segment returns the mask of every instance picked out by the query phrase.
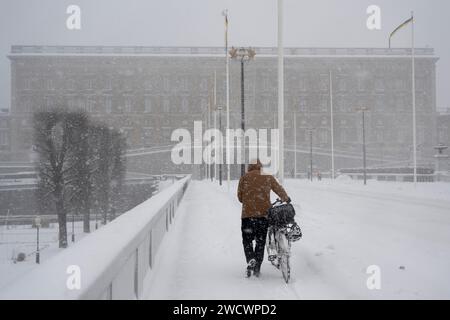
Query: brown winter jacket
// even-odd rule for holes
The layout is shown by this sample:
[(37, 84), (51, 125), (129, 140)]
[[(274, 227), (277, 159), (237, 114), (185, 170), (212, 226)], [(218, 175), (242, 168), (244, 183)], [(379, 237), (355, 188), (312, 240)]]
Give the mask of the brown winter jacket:
[(267, 217), (267, 210), (271, 207), (270, 196), (270, 190), (274, 191), (279, 196), (282, 201), (287, 201), (289, 198), (287, 194), (283, 188), (272, 175), (261, 174), (260, 169), (256, 166), (249, 166), (249, 172), (240, 178), (238, 189), (238, 198), (242, 204), (242, 219), (247, 218), (252, 218)]

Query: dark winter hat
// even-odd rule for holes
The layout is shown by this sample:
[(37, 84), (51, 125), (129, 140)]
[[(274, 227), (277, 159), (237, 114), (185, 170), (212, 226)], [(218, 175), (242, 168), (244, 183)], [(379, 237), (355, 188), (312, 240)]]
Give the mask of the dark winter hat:
[(248, 172), (257, 170), (261, 170), (262, 166), (263, 168), (262, 164), (259, 159), (254, 160), (250, 161), (250, 163), (248, 167)]

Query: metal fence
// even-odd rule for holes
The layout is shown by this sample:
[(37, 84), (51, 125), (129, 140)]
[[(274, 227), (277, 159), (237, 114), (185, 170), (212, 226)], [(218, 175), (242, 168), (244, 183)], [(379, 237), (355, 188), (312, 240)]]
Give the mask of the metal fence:
[[(192, 176), (186, 176), (142, 204), (131, 210), (104, 227), (82, 239), (72, 247), (64, 250), (30, 272), (26, 274), (12, 285), (0, 290), (0, 299), (139, 299), (143, 298), (145, 280), (149, 277), (154, 266), (161, 243), (174, 220), (177, 209), (190, 182)], [(71, 277), (80, 276), (80, 288), (72, 288), (69, 284)], [(79, 274), (72, 274), (70, 270), (79, 270)]]

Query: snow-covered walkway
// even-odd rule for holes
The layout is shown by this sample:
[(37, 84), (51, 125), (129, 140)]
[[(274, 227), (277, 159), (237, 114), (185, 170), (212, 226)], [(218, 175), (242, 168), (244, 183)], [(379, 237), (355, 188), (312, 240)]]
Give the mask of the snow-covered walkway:
[[(236, 182), (227, 193), (226, 181), (221, 188), (216, 183), (192, 181), (178, 211), (176, 223), (164, 240), (147, 293), (149, 299), (342, 299), (350, 298), (361, 299), (375, 298), (406, 299), (450, 298), (450, 202), (449, 185), (429, 185), (411, 195), (410, 185), (391, 183), (375, 183), (364, 189), (354, 183), (287, 181), (286, 188), (297, 208), (299, 221), (304, 233), (304, 239), (293, 244), (291, 265), (292, 269), (292, 282), (286, 286), (279, 272), (266, 261), (263, 265), (260, 278), (244, 278), (245, 265), (240, 232), (240, 205), (235, 196)], [(372, 265), (380, 266), (382, 290), (368, 290), (366, 283), (368, 276), (366, 269)]]

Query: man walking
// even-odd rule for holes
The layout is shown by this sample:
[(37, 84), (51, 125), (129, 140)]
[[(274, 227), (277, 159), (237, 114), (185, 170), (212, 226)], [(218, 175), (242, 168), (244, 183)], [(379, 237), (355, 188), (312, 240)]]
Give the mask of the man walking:
[[(246, 276), (250, 278), (252, 270), (255, 276), (259, 278), (261, 265), (263, 261), (268, 226), (267, 219), (267, 214), (268, 210), (271, 206), (270, 197), (270, 191), (274, 191), (280, 198), (284, 202), (290, 202), (290, 199), (283, 188), (272, 175), (266, 175), (261, 173), (262, 165), (260, 161), (256, 159), (256, 162), (249, 165), (247, 173), (240, 178), (238, 189), (238, 198), (242, 205), (242, 223), (241, 227), (243, 244), (247, 265)], [(252, 246), (255, 239), (256, 245)]]

